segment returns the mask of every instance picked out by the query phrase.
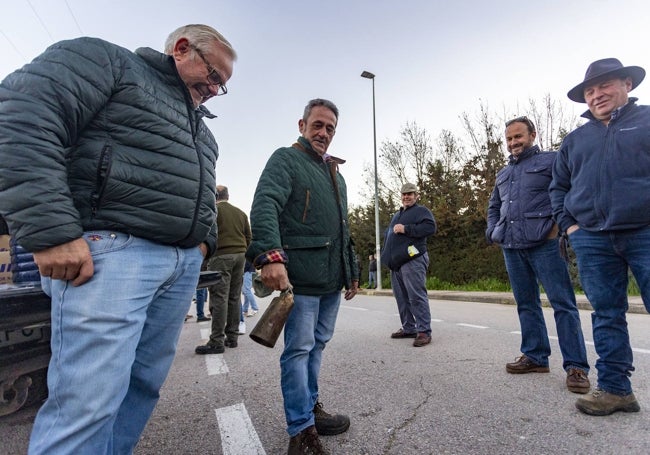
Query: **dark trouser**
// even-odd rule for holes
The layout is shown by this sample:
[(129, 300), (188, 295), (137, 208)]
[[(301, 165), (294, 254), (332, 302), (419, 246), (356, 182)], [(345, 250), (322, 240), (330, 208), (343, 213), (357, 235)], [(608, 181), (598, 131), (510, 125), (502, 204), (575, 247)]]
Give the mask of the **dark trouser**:
[(237, 341), (241, 311), (241, 293), (245, 261), (245, 253), (227, 254), (216, 256), (210, 259), (208, 269), (212, 271), (219, 271), (222, 279), (216, 284), (210, 287), (209, 306), (212, 317), (211, 332), (209, 344), (223, 346), (225, 337)]
[(407, 333), (422, 332), (431, 335), (431, 317), (427, 291), (426, 286), (426, 273), (429, 262), (428, 254), (425, 254), (409, 261), (403, 265), (397, 270), (391, 272), (391, 281), (394, 295), (396, 299), (399, 314), (402, 325), (403, 331)]

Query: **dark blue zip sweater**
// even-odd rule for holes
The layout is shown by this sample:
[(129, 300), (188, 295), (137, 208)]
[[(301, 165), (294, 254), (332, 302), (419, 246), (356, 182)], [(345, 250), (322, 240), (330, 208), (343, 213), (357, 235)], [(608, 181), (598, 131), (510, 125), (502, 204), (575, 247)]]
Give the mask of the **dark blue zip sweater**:
[(637, 98), (630, 98), (629, 103), (614, 113), (608, 125), (594, 118), (589, 111), (582, 115), (590, 121), (570, 133), (563, 141), (553, 171), (553, 179), (550, 189), (550, 194), (554, 217), (563, 232), (575, 224), (588, 231), (602, 231), (634, 229), (650, 225), (650, 106), (639, 106), (635, 104)]
[[(419, 204), (415, 204), (405, 209), (403, 206), (393, 217), (389, 227), (386, 232), (383, 250), (381, 254), (381, 263), (392, 270), (397, 270), (405, 263), (414, 258), (422, 255), (427, 252), (426, 240), (428, 236), (435, 234), (437, 230), (436, 222), (433, 215), (429, 209)], [(405, 234), (394, 234), (393, 227), (397, 224), (403, 224), (405, 227)], [(413, 246), (417, 252), (409, 251), (409, 246)]]

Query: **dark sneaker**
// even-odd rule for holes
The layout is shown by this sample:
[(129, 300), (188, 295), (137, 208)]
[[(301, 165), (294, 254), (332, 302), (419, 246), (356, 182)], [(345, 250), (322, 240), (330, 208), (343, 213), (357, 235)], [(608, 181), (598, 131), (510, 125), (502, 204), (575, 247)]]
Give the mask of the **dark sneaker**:
[(566, 385), (568, 390), (574, 393), (585, 394), (589, 392), (590, 386), (590, 382), (587, 375), (584, 371), (577, 368), (569, 368), (567, 372)]
[(577, 400), (575, 405), (578, 410), (586, 414), (597, 416), (603, 416), (611, 414), (618, 411), (627, 412), (636, 412), (640, 411), (640, 407), (633, 393), (626, 395), (618, 395), (607, 392), (597, 387), (592, 393), (583, 398)]
[(211, 321), (211, 317), (209, 316), (199, 316), (201, 317), (197, 317), (197, 322)]
[(225, 342), (225, 346), (231, 348), (236, 348), (238, 345), (238, 343), (236, 339), (226, 339)]
[(313, 410), (315, 421), (315, 427), (319, 435), (336, 435), (347, 431), (350, 425), (350, 420), (347, 416), (339, 414), (331, 415), (324, 410), (322, 403), (317, 402)]
[(432, 339), (431, 336), (424, 332), (418, 332), (413, 344), (414, 347), (421, 347), (426, 345), (430, 343)]
[(329, 455), (330, 452), (323, 447), (319, 439), (315, 426), (310, 426), (295, 436), (291, 437), (288, 449), (288, 455)]
[(224, 353), (225, 349), (226, 348), (222, 345), (215, 345), (208, 344), (204, 345), (200, 345), (195, 348), (195, 353), (198, 354), (204, 355), (205, 354), (219, 354)]
[(391, 334), (391, 338), (397, 339), (406, 338), (416, 338), (417, 334), (416, 332), (410, 333), (405, 333), (401, 327), (398, 331)]
[(548, 373), (550, 370), (548, 366), (544, 366), (536, 364), (530, 359), (524, 355), (519, 356), (521, 357), (515, 359), (515, 362), (506, 364), (506, 372), (513, 374), (522, 374), (535, 372), (540, 373)]

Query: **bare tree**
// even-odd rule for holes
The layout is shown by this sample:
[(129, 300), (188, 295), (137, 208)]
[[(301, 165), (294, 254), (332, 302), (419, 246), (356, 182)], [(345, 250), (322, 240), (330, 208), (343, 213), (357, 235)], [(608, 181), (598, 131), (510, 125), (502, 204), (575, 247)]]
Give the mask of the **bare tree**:
[(400, 138), (397, 142), (384, 141), (380, 149), (380, 158), (383, 168), (387, 170), (383, 175), (385, 182), (395, 188), (399, 188), (403, 183), (409, 181), (421, 186), (425, 180), (428, 166), (434, 159), (434, 153), (428, 133), (414, 122), (407, 122), (400, 132)]
[(447, 173), (461, 168), (467, 159), (465, 149), (453, 133), (449, 130), (443, 129), (437, 139), (437, 147), (438, 145), (436, 156), (443, 166), (443, 170)]

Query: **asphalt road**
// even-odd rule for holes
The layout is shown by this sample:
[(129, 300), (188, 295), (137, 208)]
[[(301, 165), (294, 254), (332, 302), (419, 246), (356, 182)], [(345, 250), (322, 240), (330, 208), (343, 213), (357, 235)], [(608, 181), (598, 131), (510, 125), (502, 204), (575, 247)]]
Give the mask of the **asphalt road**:
[[(642, 408), (641, 413), (594, 417), (581, 414), (573, 407), (577, 395), (566, 391), (552, 313), (545, 309), (553, 351), (550, 374), (508, 375), (504, 365), (518, 355), (520, 336), (515, 306), (464, 301), (432, 300), (433, 344), (420, 348), (411, 347), (412, 340), (391, 340), (388, 335), (400, 326), (392, 296), (360, 296), (342, 304), (334, 338), (326, 349), (320, 378), (321, 398), (327, 410), (349, 414), (353, 423), (349, 431), (341, 435), (321, 438), (333, 454), (590, 454), (647, 454), (650, 443), (650, 347), (649, 314), (628, 314), (628, 320), (635, 356), (634, 390)], [(161, 393), (160, 401), (135, 451), (136, 455), (183, 454), (215, 454), (234, 455), (286, 453), (287, 439), (279, 383), (280, 340), (273, 350), (254, 343), (247, 335), (240, 337), (240, 346), (221, 355), (199, 356), (193, 353), (210, 326), (191, 320), (185, 323), (174, 366)], [(0, 454), (25, 454), (35, 407), (0, 419)], [(595, 363), (589, 311), (580, 310), (590, 362)], [(249, 331), (260, 317), (247, 318)], [(596, 376), (593, 369), (589, 376), (594, 385)], [(260, 300), (263, 309), (269, 298)]]

